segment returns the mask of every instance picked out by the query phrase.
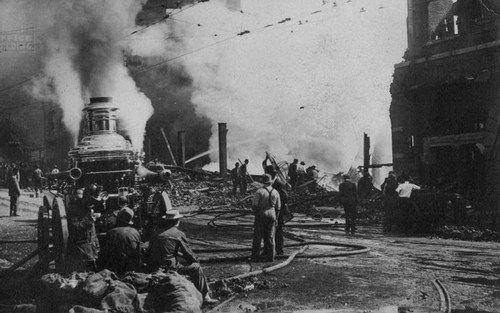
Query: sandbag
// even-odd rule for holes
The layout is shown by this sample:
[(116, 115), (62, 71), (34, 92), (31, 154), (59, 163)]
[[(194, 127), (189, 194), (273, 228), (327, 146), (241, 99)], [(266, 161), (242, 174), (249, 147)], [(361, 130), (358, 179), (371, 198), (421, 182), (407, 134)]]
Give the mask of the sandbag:
[(132, 285), (116, 280), (112, 280), (109, 284), (108, 294), (102, 299), (101, 304), (101, 309), (109, 310), (113, 312), (128, 313), (138, 313), (143, 311), (138, 298), (136, 289)]
[(153, 289), (150, 294), (151, 296), (157, 313), (164, 312), (189, 313), (201, 313), (201, 307), (203, 303), (202, 295), (196, 288), (193, 283), (183, 276), (173, 271), (169, 271), (165, 277)]

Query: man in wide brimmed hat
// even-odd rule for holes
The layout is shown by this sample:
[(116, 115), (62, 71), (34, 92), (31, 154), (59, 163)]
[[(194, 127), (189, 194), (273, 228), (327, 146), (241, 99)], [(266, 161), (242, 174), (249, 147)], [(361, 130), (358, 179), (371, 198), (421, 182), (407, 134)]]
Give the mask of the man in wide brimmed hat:
[(252, 248), (252, 260), (256, 261), (260, 261), (260, 253), (261, 241), (264, 240), (264, 254), (266, 261), (273, 262), (275, 255), (275, 235), (277, 219), (281, 207), (280, 196), (277, 190), (272, 187), (274, 180), (271, 175), (265, 174), (262, 181), (265, 186), (257, 190), (254, 196), (252, 204), (252, 209), (255, 216), (253, 241)]
[[(161, 219), (158, 231), (153, 234), (150, 240), (147, 256), (148, 266), (152, 272), (159, 269), (168, 270), (176, 270), (180, 275), (188, 275), (195, 286), (201, 293), (205, 302), (217, 302), (210, 297), (210, 290), (205, 276), (199, 263), (194, 253), (189, 246), (186, 235), (178, 227), (182, 216), (178, 210), (169, 210)], [(188, 263), (182, 265), (177, 258), (179, 253), (182, 254), (183, 259)]]
[(101, 266), (114, 272), (119, 276), (121, 276), (127, 272), (131, 271), (135, 271), (139, 269), (141, 262), (141, 238), (139, 233), (135, 228), (131, 227), (133, 224), (134, 211), (125, 205), (118, 213), (116, 219), (116, 227), (108, 231), (104, 248), (100, 257), (100, 264)]

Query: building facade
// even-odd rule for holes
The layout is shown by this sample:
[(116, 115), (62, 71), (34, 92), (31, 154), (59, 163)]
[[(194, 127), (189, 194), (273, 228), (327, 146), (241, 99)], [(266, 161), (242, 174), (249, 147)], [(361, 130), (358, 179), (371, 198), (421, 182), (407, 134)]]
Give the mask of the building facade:
[(394, 77), (391, 87), (392, 101), (390, 110), (392, 127), (394, 169), (400, 173), (418, 178), (420, 183), (435, 187), (442, 191), (460, 193), (479, 207), (492, 207), (500, 203), (500, 198), (496, 195), (500, 190), (500, 57), (500, 2), (493, 0), (408, 0), (408, 48), (404, 55), (405, 61), (395, 65)]

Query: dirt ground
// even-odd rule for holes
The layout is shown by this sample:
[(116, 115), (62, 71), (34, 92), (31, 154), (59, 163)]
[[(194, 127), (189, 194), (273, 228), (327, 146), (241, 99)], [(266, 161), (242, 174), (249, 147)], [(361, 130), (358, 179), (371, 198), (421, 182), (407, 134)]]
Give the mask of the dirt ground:
[[(258, 280), (249, 290), (220, 298), (220, 304), (215, 307), (206, 307), (203, 311), (224, 312), (365, 312), (444, 312), (441, 298), (435, 284), (436, 279), (440, 281), (449, 294), (453, 313), (500, 313), (500, 244), (492, 242), (472, 242), (421, 237), (407, 237), (400, 235), (389, 235), (382, 233), (380, 225), (362, 225), (355, 235), (347, 235), (330, 221), (328, 225), (305, 227), (309, 223), (317, 223), (298, 214), (286, 231), (305, 240), (361, 245), (370, 248), (368, 253), (339, 257), (320, 257), (326, 254), (350, 250), (349, 248), (312, 245), (299, 257), (295, 258), (288, 266), (270, 273), (257, 276)], [(207, 225), (215, 215), (188, 215), (199, 207), (193, 206), (178, 208), (187, 216), (182, 220), (180, 228), (186, 232), (194, 249), (237, 248), (250, 248), (252, 235), (252, 217), (231, 215), (217, 219), (216, 228)], [(28, 240), (36, 238), (36, 199), (28, 199), (31, 203), (22, 203), (21, 217), (8, 217), (8, 202), (0, 194), (0, 240)], [(285, 261), (281, 258), (272, 263), (251, 263), (247, 261), (210, 263), (215, 258), (225, 258), (250, 255), (248, 250), (239, 252), (215, 253), (199, 253), (205, 273), (211, 282), (269, 266)], [(33, 280), (22, 280), (26, 268), (34, 265), (35, 259), (18, 270), (10, 281), (2, 280), (3, 292), (0, 298), (0, 312), (6, 312), (7, 305), (26, 303), (34, 299)], [(32, 243), (2, 243), (0, 245), (0, 270), (5, 270), (35, 249), (36, 245)], [(301, 247), (290, 247), (285, 249), (285, 254), (289, 255)], [(5, 286), (22, 281), (22, 284), (5, 291)], [(285, 244), (297, 242), (286, 238)]]

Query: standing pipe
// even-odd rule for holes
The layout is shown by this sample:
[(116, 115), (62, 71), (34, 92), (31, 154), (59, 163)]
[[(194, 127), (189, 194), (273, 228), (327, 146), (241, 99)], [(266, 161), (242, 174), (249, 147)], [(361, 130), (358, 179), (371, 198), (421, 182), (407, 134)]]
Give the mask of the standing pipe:
[(166, 144), (171, 158), (174, 165), (177, 165), (177, 163), (173, 153), (170, 145), (164, 130), (163, 128), (160, 128), (162, 135)]
[(178, 165), (184, 167), (185, 165), (185, 131), (179, 131), (178, 134), (178, 161), (179, 161)]
[(227, 137), (226, 139), (227, 132), (226, 123), (218, 123), (219, 146), (219, 163), (220, 167), (219, 171), (221, 176), (224, 181), (227, 180)]

